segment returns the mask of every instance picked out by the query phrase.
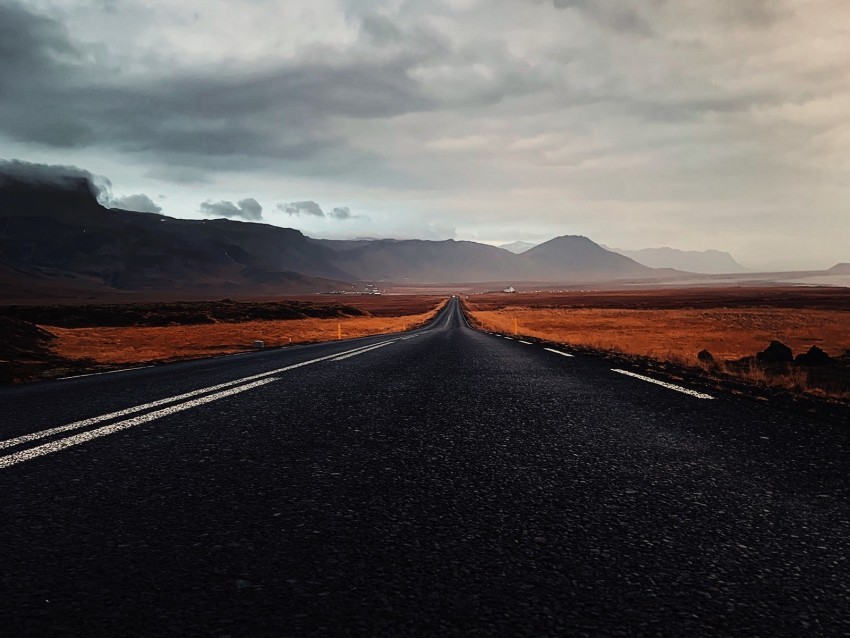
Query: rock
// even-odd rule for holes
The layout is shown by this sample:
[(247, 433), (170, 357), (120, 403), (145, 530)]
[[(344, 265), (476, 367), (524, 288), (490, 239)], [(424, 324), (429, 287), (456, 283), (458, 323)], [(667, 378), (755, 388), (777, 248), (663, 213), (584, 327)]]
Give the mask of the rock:
[(792, 349), (778, 341), (770, 341), (769, 346), (763, 351), (757, 354), (757, 360), (766, 363), (781, 363), (794, 362)]
[(795, 360), (796, 363), (809, 366), (818, 366), (830, 364), (831, 358), (827, 353), (817, 346), (812, 346), (807, 353), (798, 355)]
[(714, 362), (714, 356), (707, 349), (703, 349), (698, 353), (697, 357), (699, 361), (705, 363), (709, 364)]

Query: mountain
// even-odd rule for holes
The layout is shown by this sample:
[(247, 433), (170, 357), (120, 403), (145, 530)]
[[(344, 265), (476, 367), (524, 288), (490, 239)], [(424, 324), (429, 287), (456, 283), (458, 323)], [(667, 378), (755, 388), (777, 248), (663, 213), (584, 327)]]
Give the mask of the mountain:
[(77, 298), (128, 292), (197, 296), (266, 295), (348, 289), (365, 280), (422, 284), (492, 282), (598, 282), (622, 279), (652, 279), (664, 274), (599, 246), (585, 237), (561, 236), (517, 255), (498, 247), (468, 241), (382, 240), (316, 240), (295, 230), (259, 223), (226, 220), (181, 220), (158, 214), (104, 208), (97, 200), (97, 192), (87, 177), (42, 181), (0, 174), (0, 301), (57, 297)]
[(825, 271), (829, 274), (836, 275), (850, 275), (850, 263), (839, 263), (834, 266), (827, 271)]
[(365, 280), (425, 283), (461, 283), (507, 281), (563, 282), (570, 281), (599, 281), (638, 277), (651, 278), (658, 274), (652, 269), (641, 265), (626, 257), (604, 249), (585, 237), (565, 236), (556, 238), (520, 254), (514, 254), (501, 248), (469, 241), (385, 240), (374, 241), (314, 240), (321, 245), (332, 248), (339, 255), (333, 262), (360, 280)]
[(260, 224), (218, 220), (180, 220), (156, 214), (107, 209), (98, 203), (95, 190), (86, 179), (71, 179), (48, 184), (3, 177), (0, 188), (0, 291), (17, 290), (17, 296), (37, 296), (63, 290), (73, 294), (128, 290), (137, 291), (179, 290), (189, 292), (211, 291), (255, 294), (274, 292), (300, 292), (335, 289), (351, 277), (332, 263), (330, 250), (317, 245), (298, 231)]
[(535, 247), (537, 244), (521, 241), (516, 241), (511, 243), (500, 245), (499, 248), (503, 249), (515, 254), (520, 254), (530, 249)]
[(533, 280), (550, 281), (552, 276), (563, 278), (568, 275), (570, 279), (575, 280), (583, 278), (589, 280), (637, 278), (651, 278), (656, 275), (652, 268), (646, 267), (627, 257), (606, 249), (583, 236), (560, 236), (537, 246), (517, 256), (525, 261), (527, 270)]
[(333, 247), (337, 254), (335, 263), (358, 279), (363, 280), (427, 283), (454, 282), (452, 283), (491, 281), (514, 277), (518, 270), (512, 255), (496, 247), (467, 241), (385, 240), (366, 242), (351, 242), (326, 240), (322, 244)]
[(685, 251), (666, 247), (635, 250), (614, 250), (623, 255), (629, 257), (642, 264), (654, 268), (671, 268), (683, 271), (708, 274), (744, 273), (749, 270), (740, 264), (727, 252), (715, 250), (695, 251)]

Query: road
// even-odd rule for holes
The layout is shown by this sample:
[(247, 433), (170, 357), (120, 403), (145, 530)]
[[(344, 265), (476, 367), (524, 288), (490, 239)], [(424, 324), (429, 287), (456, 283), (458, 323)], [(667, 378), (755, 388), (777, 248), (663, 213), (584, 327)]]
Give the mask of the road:
[(0, 548), (0, 622), (4, 635), (412, 636), (417, 635), (730, 635), (753, 636), (847, 635), (850, 630), (850, 429), (732, 395), (703, 398), (616, 372), (604, 361), (471, 330), (453, 300), (430, 326), (410, 333), (290, 348), (0, 389)]

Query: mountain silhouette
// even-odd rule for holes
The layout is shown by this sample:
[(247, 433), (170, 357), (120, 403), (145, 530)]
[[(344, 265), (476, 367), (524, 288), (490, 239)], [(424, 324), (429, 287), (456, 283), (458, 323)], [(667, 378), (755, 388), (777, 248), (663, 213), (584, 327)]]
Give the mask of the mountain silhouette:
[(109, 209), (98, 203), (98, 191), (87, 178), (40, 181), (0, 175), (0, 298), (96, 294), (105, 291), (165, 292), (193, 294), (278, 294), (348, 289), (365, 281), (409, 283), (538, 282), (601, 281), (656, 277), (659, 273), (628, 258), (604, 249), (586, 237), (568, 236), (556, 238), (517, 255), (498, 247), (467, 241), (385, 240), (343, 241), (311, 239), (299, 231), (266, 224), (222, 219), (185, 221), (158, 214)]

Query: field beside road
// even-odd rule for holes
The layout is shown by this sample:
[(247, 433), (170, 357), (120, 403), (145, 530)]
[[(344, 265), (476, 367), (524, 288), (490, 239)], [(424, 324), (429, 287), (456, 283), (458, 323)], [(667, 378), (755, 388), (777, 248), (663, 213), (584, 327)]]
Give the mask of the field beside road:
[(446, 299), (435, 296), (328, 296), (292, 297), (279, 301), (249, 302), (232, 301), (125, 304), (96, 304), (72, 306), (10, 306), (0, 309), (0, 322), (11, 337), (0, 352), (0, 381), (25, 381), (104, 370), (110, 367), (180, 360), (253, 350), (255, 341), (262, 341), (266, 348), (403, 331), (423, 325), (444, 305)]
[[(633, 291), (511, 294), (497, 293), (467, 297), (471, 319), (484, 329), (495, 332), (524, 335), (585, 348), (672, 363), (718, 374), (728, 374), (754, 383), (825, 392), (850, 399), (850, 389), (846, 382), (850, 348), (850, 290), (837, 288), (728, 289), (724, 288)], [(795, 355), (806, 353), (814, 345), (833, 357), (833, 362), (814, 373), (807, 368), (791, 366), (764, 368), (751, 359), (769, 345), (772, 340), (789, 346)], [(704, 349), (714, 357), (710, 366), (697, 358)]]

